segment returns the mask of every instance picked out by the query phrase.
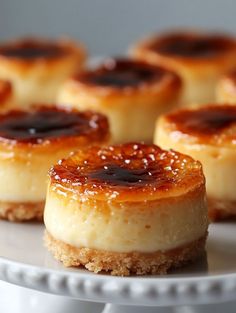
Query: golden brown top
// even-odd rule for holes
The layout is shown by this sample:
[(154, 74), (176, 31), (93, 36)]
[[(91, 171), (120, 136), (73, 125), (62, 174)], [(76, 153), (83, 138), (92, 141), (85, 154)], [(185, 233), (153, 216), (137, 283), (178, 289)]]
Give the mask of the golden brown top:
[(51, 62), (51, 61), (60, 59), (62, 57), (74, 56), (75, 55), (84, 58), (85, 53), (84, 48), (80, 45), (74, 42), (67, 39), (63, 39), (53, 40), (38, 38), (25, 38), (19, 39), (12, 41), (0, 43), (0, 58), (11, 61), (24, 63), (27, 64), (32, 62), (41, 61), (46, 61)]
[(12, 87), (10, 82), (2, 80), (0, 80), (0, 108), (2, 105), (8, 98), (9, 100), (9, 98), (12, 94)]
[(150, 84), (154, 83), (158, 83), (168, 76), (169, 79), (174, 81), (178, 84), (180, 84), (180, 80), (177, 75), (170, 71), (161, 67), (157, 66), (151, 65), (145, 62), (128, 59), (109, 59), (105, 61), (102, 65), (93, 70), (83, 72), (74, 77), (73, 80), (80, 83), (84, 84), (87, 86), (92, 86), (109, 88), (123, 90), (121, 89), (134, 88), (142, 88)]
[(79, 151), (67, 159), (62, 160), (50, 170), (51, 182), (59, 189), (65, 189), (77, 194), (79, 196), (85, 196), (104, 199), (122, 201), (142, 201), (152, 199), (164, 198), (168, 196), (174, 196), (183, 194), (204, 184), (204, 178), (201, 166), (199, 162), (195, 161), (190, 157), (173, 151), (165, 151), (154, 145), (149, 145), (134, 143), (104, 147), (92, 147), (84, 151)]
[(236, 40), (228, 36), (212, 33), (203, 33), (181, 32), (168, 33), (161, 36), (157, 36), (148, 41), (146, 45), (146, 49), (150, 50), (157, 53), (161, 55), (180, 58), (195, 59), (195, 60), (212, 59), (216, 58), (225, 53), (232, 50), (235, 50), (236, 44)]
[(176, 111), (165, 116), (165, 118), (168, 122), (171, 130), (173, 132), (178, 136), (178, 133), (182, 133), (186, 136), (193, 137), (195, 141), (201, 143), (218, 144), (222, 145), (230, 143), (232, 144), (236, 144), (236, 107), (231, 105), (224, 104), (220, 105), (210, 105), (202, 107), (195, 109), (184, 109)]
[(11, 144), (20, 144), (35, 145), (42, 144), (46, 142), (53, 142), (62, 140), (63, 138), (88, 137), (91, 141), (97, 139), (105, 139), (108, 135), (108, 123), (106, 118), (102, 115), (88, 111), (84, 112), (80, 112), (73, 110), (60, 107), (52, 107), (40, 106), (29, 112), (26, 111), (16, 110), (11, 111), (5, 114), (0, 115), (0, 142), (8, 142)]

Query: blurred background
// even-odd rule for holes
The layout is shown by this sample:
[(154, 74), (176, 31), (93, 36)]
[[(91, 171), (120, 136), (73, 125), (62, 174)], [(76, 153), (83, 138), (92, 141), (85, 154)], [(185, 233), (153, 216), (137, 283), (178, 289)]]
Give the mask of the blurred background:
[[(227, 31), (236, 33), (236, 0), (115, 0), (15, 0), (0, 0), (0, 40), (3, 40), (24, 35), (39, 35), (51, 37), (56, 37), (61, 35), (65, 35), (77, 38), (86, 44), (91, 55), (116, 55), (124, 53), (130, 45), (141, 37), (153, 32), (176, 28), (207, 28), (211, 30)], [(230, 306), (224, 307), (224, 312), (235, 312), (235, 302)], [(5, 312), (7, 311), (1, 307), (4, 303), (0, 301), (0, 311)], [(8, 290), (3, 283), (2, 288), (7, 294)], [(189, 309), (181, 312), (194, 312)], [(219, 307), (219, 312), (223, 309), (223, 305)], [(201, 308), (199, 312), (208, 312)], [(17, 305), (13, 301), (12, 305)], [(7, 304), (9, 310), (9, 301)]]
[(45, 35), (52, 37), (64, 34), (80, 39), (86, 43), (92, 55), (115, 55), (123, 53), (129, 45), (140, 37), (152, 32), (159, 30), (185, 27), (202, 28), (209, 28), (215, 30), (236, 31), (236, 19), (235, 15), (236, 5), (236, 0), (125, 0), (41, 0), (37, 1), (29, 0), (0, 0), (0, 39), (13, 38), (20, 35), (33, 34)]

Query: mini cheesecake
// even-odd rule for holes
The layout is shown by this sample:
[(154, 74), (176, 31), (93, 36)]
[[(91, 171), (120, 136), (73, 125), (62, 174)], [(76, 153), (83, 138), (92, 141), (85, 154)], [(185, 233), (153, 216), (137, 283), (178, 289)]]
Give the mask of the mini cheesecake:
[(226, 103), (236, 105), (236, 70), (230, 72), (229, 73), (224, 75), (220, 80), (217, 86), (216, 93), (217, 101), (220, 103)]
[(179, 77), (172, 72), (161, 67), (148, 64), (143, 62), (126, 59), (108, 59), (103, 64), (92, 70), (81, 73), (66, 81), (59, 93), (58, 102), (64, 105), (69, 105), (82, 110), (90, 109), (101, 112), (107, 116), (110, 122), (112, 138), (113, 142), (120, 143), (131, 141), (140, 141), (151, 142), (153, 136), (155, 121), (156, 117), (160, 114), (168, 111), (177, 105), (181, 89), (181, 81)]
[(222, 105), (211, 105), (196, 109), (178, 110), (160, 118), (157, 123), (154, 142), (163, 148), (168, 149), (170, 148), (189, 155), (198, 160), (202, 163), (204, 173), (206, 177), (206, 187), (208, 200), (209, 214), (211, 220), (217, 220), (230, 217), (236, 217), (236, 194), (235, 190), (236, 172), (236, 107), (230, 105), (224, 104)]
[(85, 59), (85, 50), (81, 44), (65, 39), (52, 40), (28, 38), (24, 38), (13, 41), (0, 43), (0, 79), (6, 80), (12, 83), (16, 100), (16, 104), (21, 107), (27, 107), (33, 103), (51, 103), (55, 101), (58, 90), (66, 78), (80, 70), (84, 63)]
[(185, 155), (172, 151), (165, 151), (154, 145), (147, 145), (134, 143), (100, 148), (94, 147), (76, 153), (54, 165), (50, 171), (50, 177), (44, 215), (46, 230), (45, 240), (48, 248), (58, 260), (62, 261), (65, 266), (77, 266), (82, 265), (92, 272), (108, 271), (113, 275), (146, 274), (163, 274), (172, 268), (181, 266), (188, 262), (196, 259), (204, 250), (208, 224), (207, 211), (205, 200), (205, 181), (200, 163)]
[(61, 158), (67, 156), (72, 150), (81, 149), (94, 143), (98, 144), (102, 144), (108, 140), (108, 125), (107, 120), (104, 116), (90, 112), (80, 112), (60, 107), (55, 107), (49, 108), (41, 106), (33, 109), (31, 112), (16, 110), (0, 115), (0, 218), (7, 219), (13, 221), (23, 221), (33, 219), (42, 219), (44, 204), (46, 195), (47, 175), (48, 169)]
[(136, 44), (131, 50), (131, 54), (134, 58), (145, 60), (152, 63), (167, 67), (175, 71), (182, 77), (184, 84), (184, 90), (182, 100), (182, 105), (199, 104), (203, 104), (207, 102), (215, 101), (215, 90), (219, 77), (224, 73), (236, 67), (236, 38), (225, 35), (213, 33), (205, 33), (181, 31), (183, 32), (171, 32), (153, 36)]
[(3, 112), (8, 110), (13, 107), (14, 103), (14, 99), (12, 87), (11, 83), (9, 81), (1, 80), (0, 78), (0, 112)]

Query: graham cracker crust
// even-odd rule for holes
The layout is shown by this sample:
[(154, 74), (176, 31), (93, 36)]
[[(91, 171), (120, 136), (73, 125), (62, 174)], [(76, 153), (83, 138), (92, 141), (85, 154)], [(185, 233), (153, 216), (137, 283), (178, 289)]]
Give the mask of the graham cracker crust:
[(132, 274), (140, 275), (153, 274), (166, 274), (170, 269), (183, 266), (187, 263), (196, 259), (204, 252), (207, 233), (202, 237), (195, 241), (178, 248), (165, 252), (159, 251), (151, 253), (129, 252), (131, 253), (119, 253), (87, 248), (77, 248), (63, 242), (54, 238), (49, 232), (45, 231), (45, 244), (49, 251), (53, 254), (55, 258), (63, 263), (67, 267), (73, 266), (76, 267), (83, 265), (87, 269), (96, 273), (103, 271), (108, 272), (112, 275), (117, 276), (128, 276)]
[(3, 219), (8, 220), (14, 222), (23, 222), (31, 220), (40, 221), (44, 220), (43, 219), (44, 204), (44, 200), (43, 202), (31, 203), (20, 203), (4, 202), (0, 202), (0, 219)]
[(211, 198), (209, 199), (208, 200), (208, 213), (209, 219), (213, 222), (217, 221), (230, 219), (235, 220), (236, 218), (236, 201), (220, 200)]

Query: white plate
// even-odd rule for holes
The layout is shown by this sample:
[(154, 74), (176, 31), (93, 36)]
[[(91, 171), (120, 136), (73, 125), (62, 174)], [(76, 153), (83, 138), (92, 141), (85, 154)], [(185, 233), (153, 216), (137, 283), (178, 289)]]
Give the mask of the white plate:
[(211, 225), (206, 255), (196, 263), (164, 276), (126, 277), (112, 277), (108, 275), (94, 274), (82, 269), (65, 268), (51, 256), (43, 246), (43, 226), (39, 224), (17, 224), (0, 221), (0, 278), (8, 282), (50, 293), (72, 296), (78, 299), (102, 302), (109, 302), (123, 304), (127, 304), (159, 306), (168, 306), (180, 304), (190, 304), (211, 303), (219, 301), (225, 301), (235, 298), (236, 294), (236, 225), (232, 223), (223, 223)]

